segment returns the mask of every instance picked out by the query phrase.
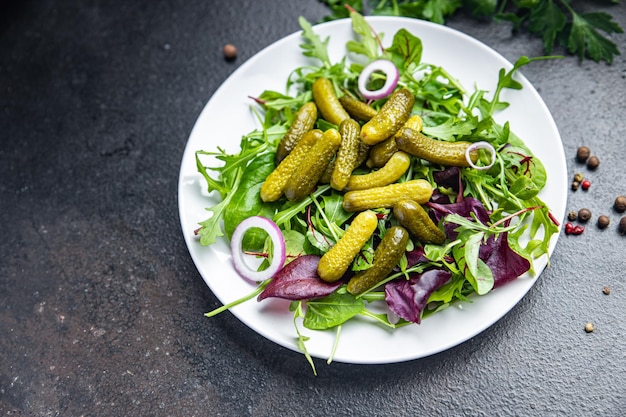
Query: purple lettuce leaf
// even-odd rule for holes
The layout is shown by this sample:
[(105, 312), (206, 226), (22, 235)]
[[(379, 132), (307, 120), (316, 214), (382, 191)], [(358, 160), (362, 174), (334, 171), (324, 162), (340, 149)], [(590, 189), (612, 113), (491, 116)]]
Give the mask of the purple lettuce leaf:
[[(488, 224), (490, 220), (489, 213), (488, 211), (479, 200), (472, 197), (466, 197), (461, 201), (449, 204), (439, 204), (430, 202), (426, 205), (431, 208), (431, 215), (436, 223), (439, 223), (443, 218), (449, 214), (456, 214), (471, 220), (472, 218), (471, 213), (475, 214), (477, 219), (484, 224)], [(444, 232), (449, 240), (455, 240), (458, 234), (455, 230), (459, 226), (454, 223), (446, 223), (444, 226)]]
[(320, 257), (316, 255), (304, 255), (297, 258), (288, 264), (274, 276), (272, 280), (256, 299), (260, 301), (266, 298), (275, 297), (290, 300), (305, 300), (323, 297), (332, 293), (344, 283), (341, 281), (334, 283), (327, 283), (320, 279), (317, 270)]
[(433, 178), (438, 185), (450, 188), (455, 191), (460, 193), (459, 200), (463, 199), (462, 198), (462, 192), (463, 190), (461, 178), (461, 170), (457, 167), (449, 167), (441, 171), (437, 171), (433, 173)]
[(482, 244), (479, 250), (479, 257), (488, 265), (492, 272), (494, 279), (494, 289), (515, 279), (530, 269), (530, 262), (525, 258), (513, 251), (508, 243), (508, 233), (505, 232), (499, 235), (497, 239), (493, 236), (489, 237), (486, 242)]
[(432, 292), (436, 290), (446, 283), (451, 277), (451, 272), (441, 269), (434, 268), (419, 274), (411, 274), (409, 280), (398, 280), (387, 283), (385, 287), (385, 299), (391, 311), (403, 319), (412, 322), (419, 324), (421, 320), (422, 313)]
[(420, 263), (429, 262), (430, 260), (425, 257), (425, 251), (423, 246), (416, 246), (412, 251), (406, 252), (407, 264), (406, 268), (410, 268)]
[(442, 204), (449, 204), (451, 201), (449, 196), (441, 192), (439, 189), (435, 188), (429, 201), (433, 203)]

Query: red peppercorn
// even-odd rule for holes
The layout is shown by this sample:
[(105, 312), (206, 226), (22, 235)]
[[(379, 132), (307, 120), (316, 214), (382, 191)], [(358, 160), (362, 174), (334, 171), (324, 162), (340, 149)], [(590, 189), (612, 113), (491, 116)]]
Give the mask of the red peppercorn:
[(585, 227), (580, 225), (578, 225), (574, 227), (571, 233), (574, 235), (579, 235), (583, 233), (585, 229)]
[(591, 184), (592, 183), (588, 180), (586, 179), (581, 182), (581, 186), (583, 189), (584, 190), (588, 190), (590, 188)]
[(568, 222), (565, 225), (565, 233), (569, 235), (570, 234), (572, 233), (574, 229), (574, 225), (572, 223)]

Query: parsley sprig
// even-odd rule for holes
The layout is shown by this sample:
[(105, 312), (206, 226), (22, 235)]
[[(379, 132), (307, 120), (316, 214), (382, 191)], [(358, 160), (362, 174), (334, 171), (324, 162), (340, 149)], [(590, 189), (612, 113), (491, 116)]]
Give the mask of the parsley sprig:
[[(620, 55), (620, 51), (611, 39), (611, 35), (623, 33), (623, 29), (615, 22), (610, 14), (603, 12), (583, 12), (573, 6), (569, 0), (394, 0), (320, 0), (328, 6), (331, 12), (324, 20), (330, 20), (349, 17), (351, 8), (363, 14), (411, 17), (430, 21), (444, 25), (446, 18), (466, 10), (474, 17), (483, 19), (487, 18), (496, 21), (507, 21), (512, 23), (514, 32), (525, 30), (541, 38), (545, 52), (550, 55), (556, 47), (560, 47), (582, 60), (587, 58), (597, 62), (604, 61), (611, 64), (615, 56)], [(610, 0), (616, 6), (621, 0)], [(587, 4), (595, 2), (588, 0)]]

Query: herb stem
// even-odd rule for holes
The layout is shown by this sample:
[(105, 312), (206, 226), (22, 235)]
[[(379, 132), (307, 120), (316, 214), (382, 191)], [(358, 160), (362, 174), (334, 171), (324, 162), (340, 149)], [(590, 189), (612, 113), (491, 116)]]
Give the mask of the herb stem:
[(277, 213), (276, 214), (273, 219), (277, 225), (281, 225), (285, 224), (294, 216), (303, 211), (306, 207), (312, 203), (313, 199), (318, 197), (330, 189), (330, 185), (325, 185), (317, 188), (312, 194), (301, 201), (300, 202)]
[(542, 206), (535, 206), (531, 207), (527, 207), (520, 210), (507, 216), (502, 218), (491, 225), (488, 227), (492, 228), (495, 228), (504, 223), (520, 215), (536, 209), (542, 208)]
[(269, 279), (259, 284), (259, 286), (252, 292), (240, 298), (222, 306), (204, 314), (207, 317), (213, 317), (220, 313), (254, 298), (258, 296), (265, 288), (269, 283), (272, 279)]

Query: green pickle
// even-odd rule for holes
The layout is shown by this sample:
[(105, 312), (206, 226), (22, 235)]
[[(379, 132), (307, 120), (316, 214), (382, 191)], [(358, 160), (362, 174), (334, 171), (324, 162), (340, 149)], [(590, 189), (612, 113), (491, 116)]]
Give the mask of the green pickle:
[(378, 218), (374, 212), (368, 210), (360, 213), (355, 217), (343, 236), (323, 255), (319, 261), (317, 270), (320, 278), (327, 282), (334, 282), (340, 279), (349, 268), (351, 263), (376, 229), (378, 224)]
[(339, 132), (341, 136), (341, 144), (338, 150), (330, 180), (331, 187), (340, 191), (345, 187), (349, 180), (353, 170), (357, 167), (360, 147), (361, 147), (360, 132), (360, 124), (353, 119), (349, 118), (343, 121), (339, 127)]
[(312, 147), (322, 136), (322, 131), (318, 129), (312, 129), (305, 133), (301, 139), (296, 145), (294, 149), (282, 160), (266, 179), (261, 188), (260, 193), (261, 199), (265, 202), (270, 202), (278, 200), (283, 194), (283, 192), (290, 178)]
[[(456, 142), (449, 142), (440, 140), (436, 140), (426, 136), (420, 132), (410, 128), (403, 127), (398, 132), (396, 136), (396, 141), (398, 148), (414, 156), (428, 161), (432, 163), (448, 166), (469, 167), (470, 165), (467, 160), (465, 154), (471, 142), (462, 141)], [(470, 152), (470, 158), (474, 163), (478, 158), (478, 151), (475, 150)]]
[(402, 151), (397, 151), (387, 162), (384, 166), (379, 169), (363, 175), (351, 175), (349, 180), (343, 190), (360, 190), (367, 189), (389, 185), (396, 182), (407, 171), (410, 166), (410, 156), (406, 153)]
[(347, 285), (347, 290), (350, 294), (357, 295), (361, 294), (375, 287), (384, 280), (398, 263), (405, 252), (409, 238), (409, 234), (406, 229), (401, 226), (393, 226), (387, 230), (381, 241), (374, 252), (373, 264), (370, 268), (355, 275), (350, 279)]
[(430, 243), (439, 245), (445, 242), (446, 237), (443, 231), (435, 224), (426, 211), (421, 205), (412, 200), (403, 200), (393, 206), (393, 213), (399, 223), (407, 229), (411, 235), (415, 236), (421, 243), (426, 244)]
[(329, 129), (323, 133), (321, 139), (316, 141), (298, 167), (289, 179), (284, 190), (284, 194), (288, 200), (293, 202), (302, 200), (312, 192), (335, 154), (341, 143), (341, 137), (339, 133), (336, 129)]
[[(371, 148), (367, 162), (368, 168), (380, 167), (384, 166), (393, 155), (394, 153), (398, 151), (398, 146), (395, 139), (398, 133), (397, 131), (396, 134), (373, 146)], [(418, 132), (422, 130), (423, 124), (422, 118), (418, 115), (413, 115), (406, 121), (402, 127), (404, 128), (408, 127)]]
[(389, 184), (389, 185), (360, 190), (355, 190), (349, 191), (344, 194), (343, 209), (349, 212), (356, 212), (369, 209), (384, 208), (390, 208), (400, 201), (407, 199), (411, 199), (421, 204), (425, 203), (431, 198), (433, 191), (432, 185), (427, 181), (423, 179), (415, 179), (406, 182)]
[(394, 153), (398, 151), (398, 147), (395, 140), (395, 137), (392, 136), (377, 144), (371, 147), (366, 165), (370, 168), (379, 168), (385, 165)]
[(409, 118), (411, 114), (415, 100), (412, 92), (405, 88), (400, 88), (392, 93), (375, 116), (364, 125), (361, 130), (361, 138), (364, 143), (368, 145), (374, 145), (394, 135), (404, 124)]
[(331, 81), (325, 78), (319, 78), (314, 81), (312, 88), (312, 95), (317, 108), (323, 119), (332, 124), (339, 126), (343, 120), (351, 117), (342, 106), (338, 99)]
[(279, 144), (276, 153), (276, 164), (278, 164), (291, 152), (307, 131), (310, 131), (314, 126), (317, 119), (317, 105), (313, 102), (307, 102), (298, 110), (291, 125)]
[(350, 116), (355, 119), (361, 121), (366, 122), (373, 118), (377, 114), (377, 110), (365, 103), (355, 98), (349, 94), (345, 94), (339, 97), (339, 101)]

